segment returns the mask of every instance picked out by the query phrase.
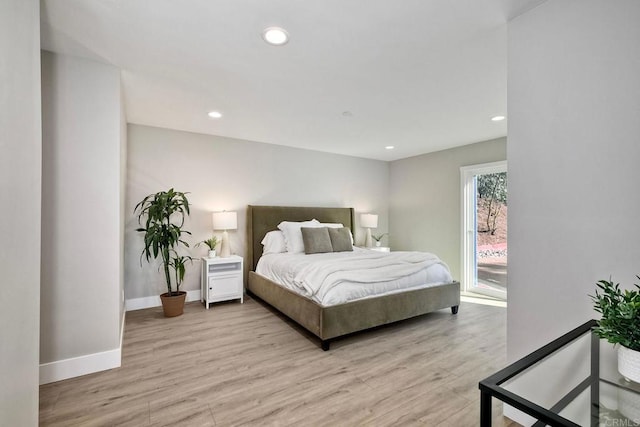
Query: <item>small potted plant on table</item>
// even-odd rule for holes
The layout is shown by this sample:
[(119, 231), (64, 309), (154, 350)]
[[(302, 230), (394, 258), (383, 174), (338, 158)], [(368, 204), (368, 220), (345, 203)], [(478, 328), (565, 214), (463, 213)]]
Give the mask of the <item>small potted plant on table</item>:
[[(186, 292), (178, 290), (186, 273), (185, 262), (191, 261), (191, 257), (178, 255), (177, 249), (181, 246), (189, 247), (188, 243), (182, 239), (182, 234), (192, 234), (188, 231), (183, 229), (185, 218), (189, 213), (189, 203), (185, 193), (171, 189), (146, 196), (134, 209), (137, 214), (138, 223), (142, 226), (135, 231), (144, 233), (144, 247), (141, 254), (141, 260), (143, 255), (149, 263), (151, 259), (160, 259), (166, 282), (167, 292), (160, 295), (165, 316), (172, 317), (181, 315), (183, 311)], [(172, 288), (171, 269), (174, 269), (175, 292)]]
[(594, 309), (603, 315), (593, 333), (615, 345), (619, 344), (618, 351), (618, 370), (623, 377), (634, 382), (640, 382), (640, 286), (636, 285), (634, 290), (621, 290), (619, 284), (615, 284), (610, 280), (599, 280), (595, 295), (590, 296), (594, 303)]
[(210, 258), (215, 258), (216, 256), (216, 247), (218, 243), (218, 239), (216, 236), (212, 236), (212, 237), (199, 243), (200, 244), (204, 244), (209, 247), (208, 256)]
[(372, 235), (372, 237), (375, 241), (375, 245), (376, 247), (380, 247), (382, 238), (386, 235), (388, 235), (388, 233), (381, 233), (383, 234)]

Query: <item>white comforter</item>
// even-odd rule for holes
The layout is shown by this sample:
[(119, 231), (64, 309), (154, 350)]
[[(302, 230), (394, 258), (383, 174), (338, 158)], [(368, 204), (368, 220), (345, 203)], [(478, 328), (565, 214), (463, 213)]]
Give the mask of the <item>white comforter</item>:
[(434, 254), (419, 252), (396, 252), (386, 253), (357, 248), (352, 252), (327, 253), (310, 255), (281, 253), (261, 256), (255, 272), (312, 299), (325, 306), (338, 304), (358, 299), (452, 282), (452, 277), (447, 266)]

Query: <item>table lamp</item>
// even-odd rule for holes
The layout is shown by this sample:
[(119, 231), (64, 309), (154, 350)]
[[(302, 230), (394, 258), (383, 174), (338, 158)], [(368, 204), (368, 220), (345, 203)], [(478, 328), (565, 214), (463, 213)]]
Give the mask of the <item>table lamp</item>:
[(378, 215), (374, 214), (364, 213), (366, 214), (361, 214), (360, 219), (361, 226), (366, 229), (365, 247), (372, 247), (372, 243), (371, 228), (377, 228), (378, 222)]
[(215, 212), (212, 214), (213, 224), (213, 230), (223, 230), (220, 252), (220, 257), (230, 257), (231, 252), (227, 230), (233, 230), (237, 229), (237, 212), (233, 211), (225, 211), (221, 212)]

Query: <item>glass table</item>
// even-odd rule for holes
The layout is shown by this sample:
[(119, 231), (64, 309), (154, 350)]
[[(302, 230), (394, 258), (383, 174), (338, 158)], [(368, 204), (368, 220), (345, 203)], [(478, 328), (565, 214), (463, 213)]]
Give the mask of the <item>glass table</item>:
[(621, 427), (640, 426), (640, 384), (628, 381), (617, 372), (617, 361), (614, 347), (604, 340), (599, 339), (592, 331), (597, 321), (591, 320), (578, 327), (480, 382), (481, 400), (481, 427), (491, 427), (491, 399), (495, 398), (527, 414), (533, 426), (602, 426)]

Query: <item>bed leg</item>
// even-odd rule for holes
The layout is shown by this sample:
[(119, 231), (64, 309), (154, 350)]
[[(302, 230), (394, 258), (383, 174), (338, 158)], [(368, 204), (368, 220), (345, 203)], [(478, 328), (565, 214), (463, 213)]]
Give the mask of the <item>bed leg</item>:
[(328, 351), (330, 348), (330, 340), (322, 340), (321, 343), (321, 347), (323, 351)]
[(456, 314), (458, 313), (459, 306), (457, 305), (451, 307), (451, 313), (455, 315)]

